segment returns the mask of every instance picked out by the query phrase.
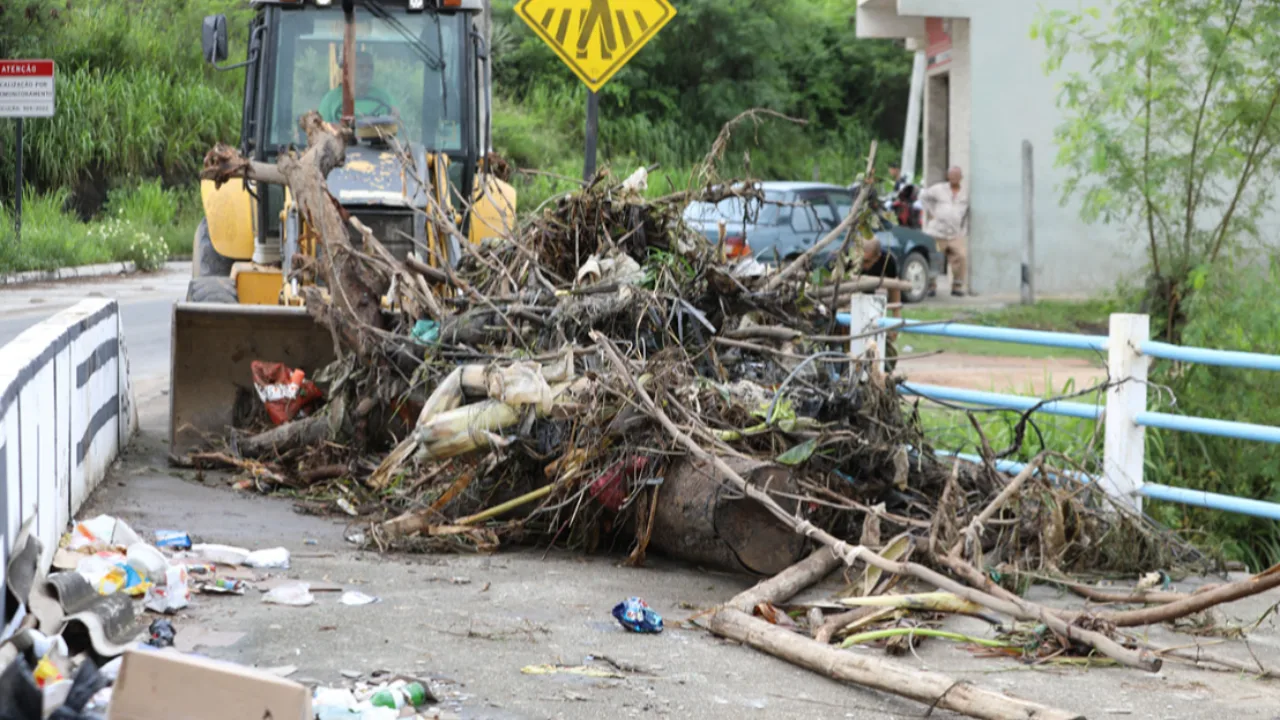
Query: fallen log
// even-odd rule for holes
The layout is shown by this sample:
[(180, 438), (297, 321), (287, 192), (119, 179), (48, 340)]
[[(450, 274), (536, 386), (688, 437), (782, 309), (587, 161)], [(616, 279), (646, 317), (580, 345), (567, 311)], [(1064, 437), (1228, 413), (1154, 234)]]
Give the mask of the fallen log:
[(849, 651), (842, 651), (754, 617), (743, 610), (764, 602), (776, 604), (784, 602), (837, 567), (841, 561), (831, 549), (823, 547), (814, 552), (805, 560), (737, 595), (711, 617), (708, 625), (713, 633), (736, 641), (831, 678), (910, 698), (934, 707), (955, 711), (972, 717), (997, 719), (1022, 718), (1041, 720), (1075, 720), (1083, 716), (983, 689), (938, 673), (926, 672), (889, 660)]
[(269, 453), (297, 447), (316, 445), (328, 439), (330, 434), (329, 416), (326, 411), (311, 417), (297, 419), (261, 433), (240, 439), (236, 448), (242, 457), (258, 457)]

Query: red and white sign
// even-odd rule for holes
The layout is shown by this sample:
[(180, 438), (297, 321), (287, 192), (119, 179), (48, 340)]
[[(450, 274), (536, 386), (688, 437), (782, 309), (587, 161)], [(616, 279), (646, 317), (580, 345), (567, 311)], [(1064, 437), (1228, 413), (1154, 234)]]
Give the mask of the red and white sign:
[(927, 43), (926, 47), (927, 69), (931, 71), (946, 65), (951, 61), (952, 40), (949, 32), (950, 28), (950, 20), (936, 17), (926, 17), (925, 24)]
[(0, 60), (0, 118), (53, 117), (55, 109), (55, 63), (51, 60)]

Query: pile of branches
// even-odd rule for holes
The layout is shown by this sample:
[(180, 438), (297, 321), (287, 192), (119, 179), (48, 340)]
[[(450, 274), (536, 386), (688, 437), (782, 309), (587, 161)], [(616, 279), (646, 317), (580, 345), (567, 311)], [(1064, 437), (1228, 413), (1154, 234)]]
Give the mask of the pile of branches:
[[(846, 218), (802, 256), (769, 268), (749, 258), (727, 258), (724, 237), (712, 242), (681, 221), (686, 203), (738, 197), (747, 208), (764, 201), (756, 182), (705, 182), (700, 189), (646, 201), (643, 169), (619, 183), (605, 173), (494, 241), (471, 245), (449, 211), (430, 202), (425, 212), (437, 242), (404, 260), (395, 258), (327, 193), (323, 177), (341, 161), (347, 137), (312, 113), (302, 120), (309, 147), (270, 166), (248, 161), (221, 145), (206, 158), (206, 177), (222, 182), (234, 176), (287, 183), (321, 250), (313, 262), (295, 259), (308, 311), (332, 336), (338, 360), (319, 373), (327, 403), (315, 414), (257, 434), (238, 433), (224, 453), (201, 456), (251, 470), (260, 488), (285, 487), (306, 497), (304, 506), (356, 515), (363, 541), (384, 548), (490, 551), (512, 541), (630, 552), (629, 562), (642, 563), (649, 548), (768, 575), (788, 567), (816, 544), (831, 549), (804, 577), (841, 562), (862, 572), (851, 576), (846, 598), (884, 597), (902, 579), (947, 592), (946, 602), (1032, 624), (1039, 654), (1100, 654), (1124, 664), (1153, 670), (1160, 658), (1118, 629), (1164, 615), (1050, 611), (1019, 596), (1028, 578), (1085, 571), (1134, 573), (1154, 568), (1208, 570), (1213, 562), (1090, 486), (1063, 479), (1044, 452), (1014, 478), (997, 471), (989, 447), (981, 464), (938, 459), (922, 429), (918, 408), (902, 402), (875, 341), (861, 358), (848, 355), (850, 336), (835, 320), (851, 295), (893, 282), (860, 276), (855, 258), (872, 230), (873, 212), (865, 184)], [(868, 611), (854, 601), (852, 610), (809, 613), (801, 629), (820, 644), (864, 642)], [(777, 608), (747, 598), (718, 613), (711, 629), (750, 643), (756, 615), (784, 617)], [(1171, 616), (1280, 584), (1280, 570), (1205, 594), (1173, 598)], [(757, 516), (720, 510), (746, 504)], [(1004, 650), (1033, 642), (1007, 641)]]
[[(455, 223), (453, 213), (430, 201), (425, 213), (437, 241), (404, 259), (394, 258), (370, 231), (329, 196), (323, 178), (342, 161), (349, 137), (313, 113), (300, 120), (309, 147), (286, 154), (274, 165), (251, 162), (224, 145), (208, 153), (204, 176), (222, 183), (236, 176), (287, 184), (302, 216), (320, 239), (318, 255), (293, 261), (308, 311), (331, 334), (338, 360), (318, 373), (328, 402), (315, 414), (257, 434), (239, 433), (229, 451), (200, 457), (251, 470), (259, 486), (303, 490), (315, 509), (340, 508), (367, 520), (365, 538), (382, 547), (491, 550), (506, 542), (544, 542), (587, 551), (619, 546), (640, 563), (659, 526), (658, 547), (671, 548), (669, 519), (690, 533), (731, 534), (731, 529), (686, 527), (698, 519), (661, 513), (663, 481), (691, 475), (729, 490), (716, 504), (742, 497), (718, 463), (725, 458), (786, 515), (776, 519), (788, 532), (796, 522), (844, 538), (860, 538), (867, 518), (913, 536), (952, 532), (944, 519), (969, 516), (1002, 491), (1009, 479), (993, 468), (943, 463), (934, 456), (914, 409), (904, 407), (876, 355), (849, 357), (849, 336), (834, 319), (851, 296), (895, 281), (859, 275), (860, 242), (871, 235), (874, 209), (865, 183), (844, 220), (802, 255), (773, 268), (749, 258), (727, 258), (723, 241), (713, 243), (681, 220), (689, 201), (715, 203), (734, 196), (749, 210), (765, 201), (757, 183), (715, 181), (714, 163), (726, 144), (718, 140), (700, 171), (701, 189), (646, 201), (644, 169), (617, 183), (606, 172), (494, 241), (473, 246)], [(993, 534), (987, 552), (1018, 567), (1071, 569), (1078, 564), (1174, 567), (1183, 548), (1131, 517), (1120, 521), (1095, 498), (1049, 483), (1047, 474), (1023, 526)], [(768, 574), (770, 564), (739, 560), (741, 568)]]

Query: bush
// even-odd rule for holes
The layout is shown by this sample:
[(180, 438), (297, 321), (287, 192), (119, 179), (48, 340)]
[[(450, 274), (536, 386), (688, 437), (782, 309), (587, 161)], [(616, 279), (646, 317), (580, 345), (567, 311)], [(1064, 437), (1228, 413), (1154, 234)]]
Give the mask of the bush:
[(0, 271), (5, 273), (29, 270), (46, 270), (78, 265), (106, 262), (112, 259), (110, 247), (88, 238), (88, 228), (67, 210), (70, 193), (64, 189), (42, 196), (30, 191), (24, 194), (21, 242), (16, 242), (13, 236), (14, 220), (11, 210), (0, 205)]
[[(1273, 259), (1268, 267), (1248, 267), (1231, 272), (1218, 265), (1211, 273), (1202, 268), (1192, 274), (1193, 295), (1188, 303), (1182, 343), (1191, 346), (1280, 354), (1280, 305), (1274, 301), (1275, 288), (1280, 282), (1280, 261)], [(1280, 503), (1280, 449), (1277, 445), (1184, 433), (1148, 431), (1148, 481)], [(1171, 411), (1193, 416), (1280, 426), (1280, 405), (1274, 400), (1279, 383), (1275, 372), (1244, 370), (1195, 364), (1186, 366), (1160, 361), (1151, 380), (1169, 386), (1177, 400)], [(1209, 541), (1222, 547), (1227, 556), (1245, 561), (1252, 568), (1263, 568), (1280, 560), (1280, 531), (1275, 522), (1236, 514), (1169, 504), (1152, 504), (1151, 514), (1172, 527), (1205, 529)], [(1157, 392), (1149, 393), (1153, 406)]]

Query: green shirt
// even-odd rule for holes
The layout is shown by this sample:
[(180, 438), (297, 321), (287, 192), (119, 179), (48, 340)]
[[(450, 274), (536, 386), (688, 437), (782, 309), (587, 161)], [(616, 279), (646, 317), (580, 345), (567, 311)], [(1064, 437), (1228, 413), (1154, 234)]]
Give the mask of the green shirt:
[[(356, 117), (389, 114), (389, 109), (394, 108), (394, 100), (388, 92), (380, 88), (370, 87), (361, 92), (354, 103)], [(323, 119), (329, 122), (337, 122), (340, 118), (342, 107), (342, 89), (340, 85), (327, 92), (320, 102), (318, 111)]]

